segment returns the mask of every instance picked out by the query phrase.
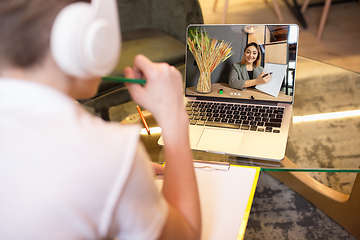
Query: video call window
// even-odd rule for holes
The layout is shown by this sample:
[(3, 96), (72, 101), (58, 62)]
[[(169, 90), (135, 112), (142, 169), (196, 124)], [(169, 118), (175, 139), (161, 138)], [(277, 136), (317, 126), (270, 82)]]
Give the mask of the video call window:
[[(193, 53), (187, 47), (186, 76), (186, 88), (185, 92), (187, 96), (201, 96), (248, 99), (271, 101), (292, 102), (296, 62), (296, 57), (298, 34), (298, 27), (295, 25), (195, 25), (188, 28), (188, 32), (196, 29), (206, 34), (211, 41), (216, 40), (217, 43), (227, 43), (231, 48), (231, 56), (221, 63), (210, 73), (211, 91), (206, 93), (199, 91), (198, 83), (202, 72), (198, 66), (199, 59), (195, 59)], [(250, 86), (246, 88), (246, 81), (259, 77), (259, 70), (263, 74), (270, 73), (270, 79), (265, 83)], [(255, 45), (250, 48), (254, 55), (258, 48), (259, 63), (255, 64), (247, 54), (245, 48), (250, 44)], [(246, 64), (248, 65), (253, 64), (254, 68), (249, 67), (244, 70)], [(267, 85), (271, 88), (268, 92)], [(221, 94), (219, 90), (223, 90)]]

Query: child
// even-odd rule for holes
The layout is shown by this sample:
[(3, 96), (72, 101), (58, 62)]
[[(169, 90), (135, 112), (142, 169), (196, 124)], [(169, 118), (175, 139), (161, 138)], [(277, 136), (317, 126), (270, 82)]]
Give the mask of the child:
[(165, 144), (164, 149), (166, 163), (163, 192), (158, 193), (153, 180), (154, 173), (151, 167), (148, 154), (139, 140), (139, 126), (126, 126), (115, 123), (105, 122), (84, 110), (74, 99), (89, 98), (95, 94), (100, 83), (100, 76), (92, 76), (85, 79), (69, 75), (61, 69), (55, 60), (50, 49), (51, 33), (54, 20), (60, 11), (76, 0), (1, 0), (0, 5), (0, 206), (0, 239), (190, 239), (200, 239), (201, 223), (199, 200), (188, 137), (188, 119), (182, 99), (182, 75), (173, 67), (163, 63), (154, 63), (140, 55), (135, 58), (133, 67), (124, 69), (127, 78), (145, 78), (147, 82), (144, 86), (128, 83), (128, 89), (134, 101), (152, 113), (161, 128)]

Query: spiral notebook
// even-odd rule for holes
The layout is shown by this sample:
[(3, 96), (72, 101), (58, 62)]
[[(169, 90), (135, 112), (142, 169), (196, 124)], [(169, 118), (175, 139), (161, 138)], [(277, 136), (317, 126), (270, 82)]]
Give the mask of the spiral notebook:
[[(257, 167), (249, 167), (233, 165), (226, 163), (218, 163), (200, 162), (194, 161), (194, 165), (199, 191), (202, 216), (202, 240), (214, 240), (225, 239), (230, 240), (243, 239), (250, 212), (251, 207), (259, 175), (261, 169)], [(162, 176), (158, 176), (155, 181), (159, 191), (162, 189)]]

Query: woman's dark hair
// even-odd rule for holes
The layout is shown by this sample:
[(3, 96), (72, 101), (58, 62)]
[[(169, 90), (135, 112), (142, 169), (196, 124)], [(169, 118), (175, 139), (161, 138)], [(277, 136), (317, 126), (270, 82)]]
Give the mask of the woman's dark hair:
[[(251, 42), (246, 45), (244, 49), (244, 53), (245, 53), (245, 52), (250, 46), (254, 46), (257, 49), (258, 53), (257, 59), (254, 62), (255, 66), (258, 67), (260, 66), (261, 60), (261, 52), (260, 48), (258, 44), (254, 42)], [(241, 64), (245, 64), (246, 62), (245, 58), (245, 54), (244, 54), (242, 60), (241, 59)]]

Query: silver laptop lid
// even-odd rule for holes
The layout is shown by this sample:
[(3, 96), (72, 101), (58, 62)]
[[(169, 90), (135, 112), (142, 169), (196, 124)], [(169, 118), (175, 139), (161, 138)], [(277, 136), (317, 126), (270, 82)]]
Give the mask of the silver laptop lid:
[[(201, 98), (211, 100), (250, 102), (288, 103), (292, 104), (294, 95), (296, 62), (299, 31), (298, 26), (294, 24), (284, 25), (266, 25), (262, 24), (254, 25), (240, 25), (236, 24), (216, 25), (203, 25), (188, 25), (187, 34), (188, 43), (186, 57), (185, 96)], [(241, 87), (236, 90), (236, 85), (230, 83), (229, 78), (246, 74), (241, 66), (241, 60), (246, 63), (244, 55), (245, 48), (250, 43), (255, 43), (260, 51), (257, 68), (254, 62), (253, 76), (258, 72), (270, 73), (271, 79), (268, 84), (256, 85), (252, 87), (246, 88)]]

